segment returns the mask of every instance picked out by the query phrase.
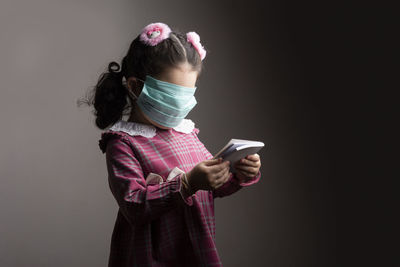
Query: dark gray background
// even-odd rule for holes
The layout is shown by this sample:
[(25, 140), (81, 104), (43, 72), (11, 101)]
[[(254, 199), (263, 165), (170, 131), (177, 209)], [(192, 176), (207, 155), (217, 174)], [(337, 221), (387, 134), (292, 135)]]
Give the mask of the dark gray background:
[(335, 266), (336, 240), (335, 188), (334, 183), (336, 151), (343, 128), (336, 128), (337, 108), (337, 82), (333, 76), (342, 42), (334, 37), (336, 14), (332, 7), (305, 2), (290, 4), (284, 1), (186, 1), (60, 1), (40, 0), (32, 1), (2, 0), (0, 11), (1, 49), (1, 79), (0, 116), (1, 120), (0, 185), (0, 266), (106, 266), (111, 235), (117, 212), (117, 205), (108, 187), (105, 159), (98, 146), (101, 131), (96, 128), (90, 108), (76, 106), (76, 102), (95, 82), (111, 60), (121, 61), (130, 43), (145, 25), (154, 22), (163, 22), (184, 32), (196, 30), (208, 52), (196, 95), (198, 103), (188, 116), (200, 130), (199, 137), (211, 152), (215, 153), (231, 138), (258, 140), (271, 145), (271, 150), (260, 150), (262, 178), (259, 183), (244, 189), (229, 197), (216, 200), (217, 244), (224, 266)]

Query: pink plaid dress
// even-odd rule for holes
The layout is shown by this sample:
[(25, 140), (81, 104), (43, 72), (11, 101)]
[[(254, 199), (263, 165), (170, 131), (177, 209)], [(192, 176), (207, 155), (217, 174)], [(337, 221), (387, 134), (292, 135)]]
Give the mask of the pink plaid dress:
[[(211, 191), (199, 190), (191, 196), (187, 194), (181, 181), (182, 177), (182, 172), (175, 174), (171, 171), (176, 167), (185, 172), (189, 171), (200, 162), (213, 157), (198, 137), (199, 129), (194, 127), (192, 120), (185, 119), (180, 125), (167, 131), (150, 125), (120, 120), (109, 129), (103, 132), (99, 141), (100, 148), (106, 155), (109, 187), (118, 204), (119, 208), (111, 239), (110, 253), (108, 267), (183, 266), (222, 266), (215, 242), (214, 198), (228, 196), (242, 188), (258, 182), (261, 176), (260, 172), (251, 180), (245, 183), (240, 183), (233, 174), (223, 186)], [(160, 175), (160, 181), (146, 182), (149, 173)]]

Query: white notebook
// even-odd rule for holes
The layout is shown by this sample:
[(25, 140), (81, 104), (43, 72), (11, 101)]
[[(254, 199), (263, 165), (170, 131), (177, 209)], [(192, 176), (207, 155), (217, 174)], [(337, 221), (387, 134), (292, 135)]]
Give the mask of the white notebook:
[(221, 157), (225, 160), (230, 160), (230, 171), (233, 173), (237, 172), (233, 166), (236, 162), (241, 159), (246, 157), (248, 155), (257, 153), (259, 150), (265, 146), (263, 142), (257, 141), (248, 140), (240, 139), (231, 139), (219, 152), (214, 155), (213, 159)]

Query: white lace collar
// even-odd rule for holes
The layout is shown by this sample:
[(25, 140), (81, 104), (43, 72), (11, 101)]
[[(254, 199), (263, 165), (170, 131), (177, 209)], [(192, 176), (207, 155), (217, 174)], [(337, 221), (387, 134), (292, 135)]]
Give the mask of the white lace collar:
[[(127, 133), (132, 136), (139, 135), (149, 138), (154, 137), (156, 134), (157, 129), (155, 126), (136, 122), (130, 122), (122, 120), (118, 120), (109, 130), (116, 131), (122, 131)], [(176, 131), (184, 133), (189, 133), (193, 130), (195, 125), (193, 121), (189, 119), (183, 119), (181, 123), (177, 126), (172, 128)]]

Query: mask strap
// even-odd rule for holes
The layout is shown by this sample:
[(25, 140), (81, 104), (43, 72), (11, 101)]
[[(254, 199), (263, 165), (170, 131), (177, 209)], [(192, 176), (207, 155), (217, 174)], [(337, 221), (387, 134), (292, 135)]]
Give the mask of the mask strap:
[(136, 79), (141, 81), (141, 82), (145, 83), (145, 81), (136, 77), (135, 76)]
[[(122, 81), (125, 88), (130, 96), (136, 100), (137, 98), (138, 100), (138, 96), (137, 96), (131, 91), (127, 85), (127, 83), (125, 77), (123, 77)], [(143, 80), (136, 77), (134, 77), (138, 80), (142, 81), (144, 83), (146, 82), (144, 81)]]
[(127, 90), (129, 95), (136, 100), (139, 98), (132, 92), (128, 89)]

